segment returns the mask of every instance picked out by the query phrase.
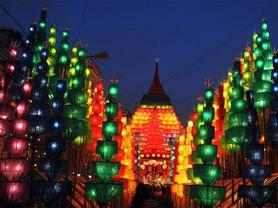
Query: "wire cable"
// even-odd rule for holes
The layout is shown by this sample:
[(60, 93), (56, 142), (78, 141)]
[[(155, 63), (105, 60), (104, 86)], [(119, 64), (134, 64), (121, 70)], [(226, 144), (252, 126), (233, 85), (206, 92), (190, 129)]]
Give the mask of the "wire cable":
[(0, 6), (3, 11), (9, 16), (20, 29), (25, 36), (27, 36), (27, 35), (23, 28), (12, 14), (8, 11), (4, 5), (0, 2)]
[(88, 0), (86, 0), (84, 10), (82, 14), (83, 14), (81, 20), (81, 21), (78, 28), (77, 39), (78, 40), (80, 36), (81, 31), (85, 17), (88, 5)]
[(166, 83), (167, 83), (181, 73), (191, 70), (202, 61), (206, 59), (212, 55), (220, 49), (224, 47), (225, 45), (229, 43), (240, 35), (247, 31), (250, 27), (257, 23), (258, 19), (261, 20), (263, 16), (264, 17), (268, 15), (275, 10), (278, 6), (278, 4), (276, 4), (276, 5), (263, 14), (256, 18), (249, 24), (244, 28), (227, 39), (214, 48), (210, 50), (209, 51), (209, 52), (200, 57), (192, 63), (184, 68), (181, 69), (175, 72), (166, 79), (161, 82)]

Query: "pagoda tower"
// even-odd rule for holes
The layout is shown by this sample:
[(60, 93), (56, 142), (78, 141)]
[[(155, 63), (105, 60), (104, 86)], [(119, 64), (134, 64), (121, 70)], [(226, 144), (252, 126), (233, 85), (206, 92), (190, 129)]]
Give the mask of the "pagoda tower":
[(173, 107), (168, 96), (165, 92), (159, 78), (158, 64), (160, 60), (156, 60), (155, 67), (155, 71), (153, 81), (146, 95), (144, 94), (132, 118), (131, 123), (133, 142), (135, 147), (136, 169), (137, 177), (141, 182), (156, 185), (168, 183), (171, 183), (173, 174), (173, 170), (175, 162), (174, 152), (175, 150), (175, 143), (179, 136), (183, 127), (176, 115)]

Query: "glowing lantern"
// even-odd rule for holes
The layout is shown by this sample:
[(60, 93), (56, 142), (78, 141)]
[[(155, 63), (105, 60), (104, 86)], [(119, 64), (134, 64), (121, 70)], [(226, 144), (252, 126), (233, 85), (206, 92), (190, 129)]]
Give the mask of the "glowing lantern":
[(25, 139), (15, 138), (10, 138), (6, 140), (6, 147), (12, 155), (19, 155), (24, 153), (27, 147), (27, 141)]
[(17, 120), (13, 121), (12, 127), (12, 131), (14, 135), (19, 136), (25, 135), (27, 133), (28, 127), (28, 122), (26, 120), (22, 119), (15, 119)]

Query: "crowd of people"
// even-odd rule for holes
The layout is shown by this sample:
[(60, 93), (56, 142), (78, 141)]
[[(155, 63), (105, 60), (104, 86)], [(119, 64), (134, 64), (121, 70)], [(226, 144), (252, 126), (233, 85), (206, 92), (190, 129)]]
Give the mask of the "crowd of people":
[(170, 186), (165, 186), (167, 187), (162, 186), (158, 189), (157, 187), (153, 187), (149, 185), (141, 183), (139, 183), (136, 188), (136, 191), (133, 199), (131, 204), (131, 208), (171, 208), (173, 207), (171, 199)]

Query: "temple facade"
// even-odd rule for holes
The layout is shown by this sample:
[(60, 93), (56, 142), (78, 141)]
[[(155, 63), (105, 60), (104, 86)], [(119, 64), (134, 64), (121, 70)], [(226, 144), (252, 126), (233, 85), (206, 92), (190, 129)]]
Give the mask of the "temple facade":
[(131, 121), (133, 141), (135, 145), (135, 154), (137, 158), (137, 176), (140, 181), (154, 185), (169, 183), (171, 182), (173, 174), (173, 170), (175, 159), (174, 153), (175, 149), (175, 143), (179, 136), (183, 128), (181, 123), (177, 117), (168, 95), (165, 92), (159, 78), (158, 61), (155, 62), (155, 71), (153, 81), (147, 93), (143, 95), (139, 105), (137, 107)]

